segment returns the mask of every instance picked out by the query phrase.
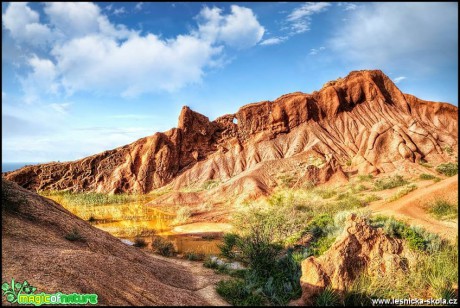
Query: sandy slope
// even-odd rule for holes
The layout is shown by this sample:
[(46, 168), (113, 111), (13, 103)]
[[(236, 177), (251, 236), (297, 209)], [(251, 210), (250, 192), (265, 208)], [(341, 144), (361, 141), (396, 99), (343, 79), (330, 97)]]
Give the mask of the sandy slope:
[[(220, 279), (212, 270), (203, 268), (202, 264), (183, 261), (177, 261), (154, 256), (135, 247), (128, 246), (109, 234), (94, 227), (70, 213), (57, 203), (26, 190), (13, 183), (2, 180), (2, 281), (9, 281), (13, 278), (20, 282), (26, 280), (41, 292), (54, 293), (58, 291), (65, 293), (98, 293), (99, 304), (106, 305), (219, 305), (224, 304), (211, 287)], [(69, 241), (64, 237), (76, 228), (85, 240)], [(4, 191), (8, 191), (6, 199), (20, 201), (19, 209), (7, 209)]]
[(431, 232), (436, 233), (445, 238), (454, 240), (458, 234), (458, 226), (457, 221), (441, 221), (434, 218), (426, 211), (425, 206), (433, 201), (441, 199), (447, 200), (458, 205), (458, 178), (454, 176), (437, 183), (431, 185), (422, 189), (418, 189), (395, 201), (387, 203), (382, 202), (371, 205), (369, 209), (376, 214), (380, 214), (392, 216), (399, 218), (413, 225), (419, 225)]

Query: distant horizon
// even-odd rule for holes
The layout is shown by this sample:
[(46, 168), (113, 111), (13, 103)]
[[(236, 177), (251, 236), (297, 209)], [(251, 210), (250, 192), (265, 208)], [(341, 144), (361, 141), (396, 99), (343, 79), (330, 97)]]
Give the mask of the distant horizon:
[(275, 99), (282, 95), (298, 91), (310, 93), (321, 88), (324, 83), (345, 76), (351, 71), (365, 69), (380, 69), (395, 82), (402, 92), (414, 95), (421, 99), (458, 105), (458, 3), (324, 2), (307, 3), (271, 2), (243, 3), (147, 3), (80, 3), (64, 2), (42, 3), (16, 3), (2, 2), (2, 75), (13, 77), (2, 79), (2, 158), (8, 161), (72, 161), (124, 145), (149, 135), (175, 127), (181, 108), (185, 105), (211, 119), (230, 113), (249, 103)]

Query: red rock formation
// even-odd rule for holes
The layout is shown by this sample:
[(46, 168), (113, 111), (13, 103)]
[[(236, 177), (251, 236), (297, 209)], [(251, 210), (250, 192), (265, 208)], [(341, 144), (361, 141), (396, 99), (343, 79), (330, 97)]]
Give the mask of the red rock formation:
[(323, 255), (319, 257), (310, 257), (304, 260), (301, 265), (302, 269), (301, 285), (302, 287), (302, 300), (304, 304), (312, 304), (315, 296), (329, 286), (339, 294), (347, 288), (359, 274), (366, 270), (369, 275), (375, 275), (391, 273), (394, 274), (398, 271), (403, 271), (407, 269), (412, 258), (410, 250), (404, 247), (402, 241), (385, 235), (381, 229), (375, 229), (371, 227), (362, 219), (353, 214), (348, 219), (342, 235), (338, 237), (332, 247)]
[[(295, 169), (297, 164), (306, 164), (311, 156), (319, 157), (332, 172), (342, 174), (342, 166), (350, 171), (362, 173), (378, 173), (413, 168), (422, 159), (436, 164), (451, 159), (444, 150), (448, 146), (457, 154), (458, 132), (458, 107), (445, 103), (428, 102), (401, 92), (389, 78), (380, 71), (352, 71), (348, 76), (328, 83), (319, 91), (308, 94), (298, 92), (284, 95), (272, 102), (266, 101), (243, 106), (236, 113), (222, 116), (212, 121), (184, 106), (180, 115), (178, 127), (163, 133), (157, 133), (122, 147), (72, 162), (45, 164), (25, 167), (19, 170), (5, 174), (6, 178), (16, 182), (29, 189), (40, 190), (45, 189), (108, 192), (131, 192), (146, 193), (170, 183), (175, 189), (212, 180), (223, 182), (217, 189), (228, 191), (244, 191), (247, 185), (254, 196), (268, 192), (276, 181), (272, 166), (282, 165), (289, 169)], [(325, 182), (331, 175), (331, 171), (325, 172), (318, 181)], [(305, 172), (304, 181), (311, 180), (311, 174)]]

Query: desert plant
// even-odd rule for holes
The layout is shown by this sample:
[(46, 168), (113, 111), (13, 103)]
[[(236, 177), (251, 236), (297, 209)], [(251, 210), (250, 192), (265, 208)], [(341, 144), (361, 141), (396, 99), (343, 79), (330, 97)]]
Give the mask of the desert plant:
[(366, 203), (369, 203), (374, 201), (381, 200), (382, 198), (374, 194), (370, 194), (365, 196), (363, 201)]
[(65, 239), (66, 239), (70, 241), (75, 241), (84, 240), (83, 236), (79, 233), (78, 229), (74, 228), (73, 228), (71, 232), (70, 232), (65, 235)]
[(152, 241), (151, 246), (153, 250), (153, 251), (161, 255), (169, 257), (174, 255), (175, 251), (173, 243), (167, 240), (166, 240), (159, 236), (155, 236)]
[(438, 219), (448, 219), (457, 217), (458, 211), (458, 206), (454, 205), (447, 201), (442, 199), (440, 200), (436, 200), (435, 202), (428, 205), (428, 210), (432, 215)]
[(146, 241), (143, 238), (137, 237), (134, 239), (134, 243), (133, 246), (138, 247), (146, 247), (147, 245)]
[(437, 177), (431, 174), (423, 173), (419, 175), (419, 178), (422, 180), (431, 180), (436, 178)]
[(389, 198), (388, 199), (387, 201), (391, 202), (396, 200), (406, 195), (410, 192), (418, 188), (417, 187), (415, 184), (409, 184), (411, 185), (407, 185), (400, 189), (393, 195)]
[(379, 179), (374, 182), (374, 190), (384, 190), (389, 189), (408, 184), (408, 181), (403, 178), (403, 177), (399, 175), (395, 175), (390, 177)]
[(235, 253), (234, 251), (236, 247), (238, 241), (241, 240), (240, 236), (236, 234), (232, 233), (227, 233), (223, 235), (222, 243), (218, 245), (219, 248), (221, 252), (220, 255), (228, 259), (234, 259), (235, 257)]
[(368, 174), (366, 175), (358, 175), (358, 179), (360, 182), (367, 181), (372, 181), (373, 177), (374, 178), (372, 174)]
[(448, 162), (450, 163), (445, 163), (441, 164), (436, 167), (436, 171), (440, 173), (449, 177), (453, 176), (457, 174), (458, 174), (458, 163), (454, 163)]
[(216, 288), (217, 293), (233, 305), (238, 306), (261, 306), (264, 302), (264, 298), (260, 295), (253, 291), (248, 289), (244, 281), (240, 279), (232, 279), (227, 281), (223, 280), (217, 283)]
[(338, 306), (340, 302), (340, 298), (339, 297), (334, 290), (330, 287), (326, 287), (316, 298), (315, 303), (318, 306)]
[(203, 253), (187, 252), (184, 255), (184, 257), (190, 261), (201, 261), (205, 259), (205, 255)]

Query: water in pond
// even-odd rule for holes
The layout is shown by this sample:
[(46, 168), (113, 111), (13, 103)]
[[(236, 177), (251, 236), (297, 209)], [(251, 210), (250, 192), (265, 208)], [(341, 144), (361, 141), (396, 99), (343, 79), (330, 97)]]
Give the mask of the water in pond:
[(117, 237), (132, 242), (137, 238), (142, 238), (149, 246), (154, 236), (160, 236), (170, 241), (174, 244), (176, 251), (181, 254), (189, 252), (205, 254), (205, 255), (218, 254), (219, 250), (218, 246), (221, 242), (223, 231), (222, 224), (215, 224), (211, 223), (201, 224), (193, 224), (177, 227), (173, 229), (172, 222), (176, 215), (147, 206), (140, 202), (133, 202), (122, 204), (111, 204), (84, 206), (82, 205), (70, 205), (62, 200), (54, 200), (61, 203), (65, 208), (81, 218), (90, 221), (92, 225)]

